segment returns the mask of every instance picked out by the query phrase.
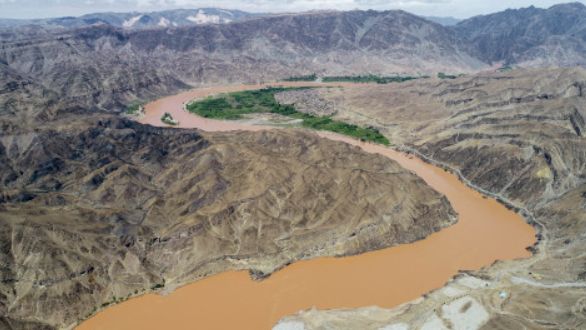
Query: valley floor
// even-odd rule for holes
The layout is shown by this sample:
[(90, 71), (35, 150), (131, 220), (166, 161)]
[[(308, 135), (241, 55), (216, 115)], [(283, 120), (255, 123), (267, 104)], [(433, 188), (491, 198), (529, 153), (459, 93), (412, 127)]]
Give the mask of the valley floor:
[[(80, 329), (106, 328), (111, 329), (137, 328), (154, 329), (171, 325), (176, 329), (189, 328), (193, 323), (201, 327), (222, 329), (236, 327), (247, 329), (270, 328), (282, 316), (308, 307), (331, 308), (374, 305), (390, 307), (406, 302), (442, 285), (460, 269), (477, 269), (498, 260), (525, 257), (531, 255), (525, 249), (534, 243), (534, 231), (516, 214), (495, 201), (488, 199), (468, 188), (455, 177), (440, 169), (382, 146), (365, 143), (330, 133), (320, 133), (322, 137), (355, 145), (370, 153), (383, 155), (396, 161), (404, 168), (411, 170), (437, 191), (445, 195), (454, 207), (459, 217), (457, 224), (417, 242), (379, 251), (341, 259), (318, 259), (296, 263), (258, 283), (252, 282), (245, 273), (225, 273), (184, 287), (166, 297), (147, 296), (132, 300), (114, 308), (108, 309), (83, 324)], [(178, 128), (193, 127), (206, 131), (267, 130), (271, 127), (248, 126), (239, 122), (210, 120), (186, 113), (184, 106), (186, 99), (205, 96), (211, 91), (194, 90), (147, 104), (141, 122), (157, 126), (167, 125), (159, 119), (162, 112), (179, 119)], [(214, 88), (214, 93), (240, 88), (232, 86)], [(231, 318), (218, 317), (226, 312)], [(248, 297), (239, 300), (233, 297)]]

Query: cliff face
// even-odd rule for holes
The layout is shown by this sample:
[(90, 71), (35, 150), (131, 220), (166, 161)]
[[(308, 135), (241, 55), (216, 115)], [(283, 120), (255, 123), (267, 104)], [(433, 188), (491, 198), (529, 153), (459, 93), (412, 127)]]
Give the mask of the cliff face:
[(422, 301), (390, 311), (371, 309), (331, 312), (306, 312), (288, 321), (303, 321), (308, 329), (335, 325), (373, 329), (400, 322), (413, 328), (427, 324), (461, 326), (486, 329), (503, 328), (541, 328), (545, 325), (554, 328), (584, 328), (585, 266), (581, 251), (586, 243), (582, 234), (586, 220), (586, 140), (584, 136), (586, 100), (583, 90), (586, 85), (586, 72), (582, 69), (541, 69), (476, 75), (449, 81), (429, 80), (396, 85), (322, 91), (320, 97), (337, 105), (337, 117), (358, 123), (369, 123), (378, 128), (399, 145), (458, 171), (475, 186), (508, 200), (532, 214), (528, 218), (539, 230), (539, 241), (535, 256), (526, 260), (498, 263), (481, 271), (462, 274), (444, 289), (436, 291)]

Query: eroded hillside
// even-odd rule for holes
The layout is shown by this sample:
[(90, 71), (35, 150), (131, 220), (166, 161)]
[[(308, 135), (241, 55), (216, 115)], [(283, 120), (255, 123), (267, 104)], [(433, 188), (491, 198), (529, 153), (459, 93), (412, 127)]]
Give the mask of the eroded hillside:
[(455, 217), (447, 201), (418, 178), (384, 157), (371, 155), (345, 144), (325, 140), (303, 132), (218, 133), (202, 135), (194, 130), (156, 128), (106, 116), (98, 119), (71, 119), (65, 126), (53, 121), (51, 127), (0, 136), (1, 181), (0, 213), (3, 223), (2, 230), (0, 312), (4, 328), (64, 327), (74, 324), (103, 306), (155, 288), (172, 288), (227, 269), (249, 269), (254, 277), (262, 277), (296, 260), (327, 255), (347, 255), (417, 240), (453, 222)]
[(525, 261), (502, 262), (478, 272), (462, 275), (445, 288), (416, 303), (391, 311), (372, 309), (321, 313), (309, 311), (290, 321), (304, 321), (309, 329), (327, 326), (376, 329), (391, 324), (411, 329), (433, 325), (438, 329), (452, 326), (490, 329), (499, 328), (581, 328), (585, 326), (584, 299), (586, 292), (583, 246), (586, 220), (586, 140), (585, 135), (586, 99), (583, 90), (586, 85), (586, 72), (582, 69), (551, 69), (546, 70), (521, 70), (504, 73), (483, 74), (446, 81), (436, 80), (339, 90), (321, 90), (319, 97), (336, 105), (336, 117), (359, 123), (369, 123), (387, 134), (401, 148), (412, 151), (429, 160), (457, 171), (474, 186), (507, 200), (526, 210), (528, 220), (534, 223), (541, 233), (535, 256)]

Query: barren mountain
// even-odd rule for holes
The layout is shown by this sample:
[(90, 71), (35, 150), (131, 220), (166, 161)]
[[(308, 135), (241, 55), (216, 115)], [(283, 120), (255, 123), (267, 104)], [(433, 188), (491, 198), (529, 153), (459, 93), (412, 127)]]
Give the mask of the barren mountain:
[(459, 173), (474, 186), (518, 206), (530, 222), (536, 226), (541, 240), (533, 257), (524, 261), (501, 262), (484, 270), (461, 275), (444, 289), (435, 292), (421, 301), (393, 310), (368, 309), (332, 312), (306, 312), (288, 321), (304, 322), (307, 329), (330, 327), (376, 329), (393, 324), (410, 329), (418, 329), (426, 324), (436, 329), (460, 328), (507, 329), (531, 329), (554, 328), (582, 329), (586, 327), (584, 301), (586, 294), (586, 256), (581, 252), (586, 242), (584, 235), (586, 220), (586, 97), (584, 93), (586, 74), (584, 69), (536, 69), (476, 75), (449, 81), (430, 80), (383, 86), (370, 86), (343, 90), (325, 89), (320, 91), (320, 99), (336, 104), (337, 118), (363, 124), (368, 123), (378, 128), (400, 147)]
[(582, 65), (586, 63), (586, 6), (578, 2), (556, 5), (548, 9), (531, 7), (515, 10), (510, 9), (506, 11), (484, 16), (478, 16), (461, 22), (454, 27), (461, 37), (470, 41), (475, 48), (477, 57), (486, 62), (503, 62), (507, 64), (516, 64), (524, 66), (560, 65), (565, 66)]
[(418, 178), (384, 157), (367, 154), (355, 147), (321, 139), (314, 135), (300, 132), (222, 133), (200, 135), (197, 131), (156, 128), (106, 116), (95, 119), (78, 119), (70, 115), (67, 120), (51, 122), (48, 126), (0, 135), (0, 217), (2, 221), (0, 258), (3, 266), (0, 272), (0, 327), (14, 329), (70, 326), (102, 307), (130, 296), (163, 286), (172, 288), (209, 275), (230, 269), (249, 269), (255, 277), (262, 277), (296, 260), (321, 256), (353, 254), (420, 239), (453, 222), (455, 217), (447, 201)]
[(133, 98), (147, 98), (165, 88), (170, 92), (182, 88), (187, 84), (211, 84), (215, 83), (271, 81), (295, 75), (316, 72), (326, 74), (354, 74), (368, 72), (382, 73), (407, 72), (468, 71), (484, 68), (484, 64), (468, 55), (468, 50), (452, 30), (402, 11), (377, 12), (373, 11), (353, 11), (279, 15), (259, 18), (228, 24), (211, 24), (189, 27), (131, 31), (106, 25), (56, 31), (34, 27), (0, 31), (0, 70), (10, 69), (27, 79), (33, 80), (64, 97), (77, 100), (85, 104), (111, 110), (113, 105), (119, 105)]
[[(148, 97), (158, 85), (164, 84), (170, 91), (182, 84), (198, 85), (238, 82), (271, 81), (301, 74), (339, 75), (372, 73), (379, 74), (413, 73), (434, 75), (438, 72), (462, 73), (482, 70), (495, 63), (524, 66), (572, 66), (586, 63), (585, 57), (586, 7), (578, 2), (541, 9), (532, 7), (470, 18), (452, 26), (444, 26), (402, 11), (384, 11), (316, 12), (261, 16), (248, 15), (244, 13), (211, 9), (157, 12), (153, 13), (95, 14), (73, 19), (57, 19), (52, 23), (0, 28), (0, 62), (22, 75), (42, 81), (45, 86), (69, 97), (84, 98), (89, 102), (108, 107), (132, 97)], [(235, 19), (228, 22), (231, 13)]]

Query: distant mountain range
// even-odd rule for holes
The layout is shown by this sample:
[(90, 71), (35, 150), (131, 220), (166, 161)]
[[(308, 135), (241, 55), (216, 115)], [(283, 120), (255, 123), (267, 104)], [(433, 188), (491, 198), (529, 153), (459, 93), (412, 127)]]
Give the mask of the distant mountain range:
[(391, 74), (434, 75), (440, 72), (463, 73), (495, 69), (502, 66), (563, 66), (586, 65), (586, 7), (578, 2), (541, 9), (532, 7), (470, 18), (452, 26), (445, 26), (403, 11), (333, 11), (270, 15), (255, 15), (242, 12), (216, 9), (181, 10), (144, 14), (96, 14), (79, 17), (36, 21), (35, 25), (3, 21), (12, 27), (0, 28), (0, 77), (6, 77), (6, 89), (22, 88), (24, 92), (32, 82), (53, 93), (83, 106), (116, 111), (129, 100), (150, 98), (185, 88), (189, 85), (273, 81), (296, 75), (316, 74), (320, 75)]
[[(260, 21), (242, 27), (257, 36), (255, 47), (261, 47), (257, 53), (268, 53), (273, 47), (282, 52), (295, 52), (294, 58), (316, 56), (315, 49), (307, 48), (308, 54), (301, 55), (296, 47), (305, 40), (314, 40), (326, 33), (332, 33), (327, 39), (338, 44), (329, 43), (328, 56), (334, 53), (345, 59), (347, 54), (339, 53), (349, 47), (360, 51), (352, 62), (371, 63), (358, 67), (350, 67), (348, 71), (370, 70), (377, 71), (376, 66), (380, 65), (380, 71), (401, 67), (406, 71), (419, 71), (429, 69), (430, 65), (437, 65), (440, 70), (449, 69), (465, 71), (491, 65), (545, 66), (569, 66), (586, 64), (586, 5), (576, 2), (552, 6), (547, 9), (532, 7), (505, 11), (461, 20), (451, 17), (419, 17), (400, 11), (377, 12), (373, 11), (331, 12), (310, 12), (294, 14), (254, 14), (241, 11), (215, 8), (183, 9), (143, 13), (96, 13), (82, 16), (26, 20), (0, 19), (0, 29), (5, 32), (3, 39), (17, 39), (19, 34), (23, 36), (33, 31), (46, 30), (67, 30), (103, 26), (114, 27), (123, 31), (190, 27), (206, 25), (237, 24), (254, 18)], [(238, 38), (250, 41), (247, 45), (252, 47), (254, 39), (236, 33), (206, 40), (216, 51), (224, 47), (216, 44), (215, 40)], [(281, 48), (280, 39), (285, 33), (292, 43), (288, 48)], [(183, 46), (192, 50), (202, 45), (187, 45)], [(197, 31), (181, 31), (177, 35), (189, 34)], [(374, 39), (378, 41), (374, 47), (369, 43)], [(250, 26), (255, 26), (255, 31), (248, 30)], [(307, 25), (300, 25), (303, 20)], [(384, 58), (384, 63), (377, 61)]]
[(421, 16), (424, 18), (433, 22), (435, 22), (444, 26), (454, 26), (458, 24), (458, 23), (462, 21), (462, 19), (455, 18), (453, 17), (448, 17), (428, 16)]
[(202, 8), (200, 9), (182, 9), (143, 13), (139, 12), (125, 13), (99, 13), (89, 14), (78, 17), (64, 17), (56, 18), (23, 20), (13, 19), (0, 19), (0, 27), (9, 27), (31, 25), (38, 25), (46, 27), (63, 28), (79, 28), (99, 24), (103, 24), (126, 29), (136, 29), (158, 27), (164, 28), (206, 24), (221, 24), (239, 21), (259, 15), (236, 10), (227, 10), (216, 8)]
[(111, 109), (133, 98), (148, 98), (165, 88), (177, 89), (192, 85), (222, 83), (273, 81), (296, 75), (315, 73), (322, 75), (350, 75), (368, 72), (384, 74), (422, 74), (440, 71), (457, 72), (470, 72), (486, 68), (486, 64), (470, 55), (473, 50), (459, 39), (455, 31), (403, 11), (351, 11), (347, 12), (322, 12), (274, 15), (245, 19), (227, 24), (204, 24), (174, 28), (130, 29), (103, 24), (67, 29), (47, 29), (37, 26), (25, 26), (0, 32), (0, 70), (11, 69), (11, 76), (19, 76), (25, 81), (35, 81), (62, 96), (90, 105)]
[[(0, 27), (12, 27), (30, 25), (38, 25), (48, 27), (68, 28), (81, 27), (97, 24), (104, 24), (127, 29), (136, 29), (158, 27), (176, 27), (206, 24), (222, 24), (234, 22), (253, 17), (268, 16), (268, 14), (251, 13), (238, 10), (229, 10), (217, 8), (201, 8), (199, 9), (181, 9), (152, 12), (138, 12), (120, 13), (110, 12), (89, 14), (77, 17), (62, 17), (42, 19), (4, 19), (0, 18)], [(420, 16), (430, 21), (446, 26), (454, 26), (463, 20), (452, 17), (426, 16)]]
[(515, 10), (508, 10), (490, 15), (474, 17), (461, 22), (454, 27), (460, 37), (470, 43), (475, 51), (473, 55), (485, 62), (491, 63), (499, 62), (529, 66), (554, 65), (570, 66), (586, 64), (586, 6), (578, 2), (556, 5), (548, 9), (543, 9), (532, 7)]

